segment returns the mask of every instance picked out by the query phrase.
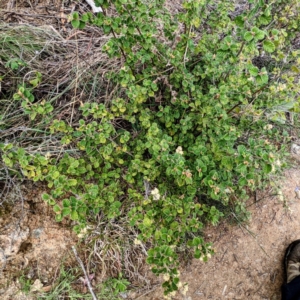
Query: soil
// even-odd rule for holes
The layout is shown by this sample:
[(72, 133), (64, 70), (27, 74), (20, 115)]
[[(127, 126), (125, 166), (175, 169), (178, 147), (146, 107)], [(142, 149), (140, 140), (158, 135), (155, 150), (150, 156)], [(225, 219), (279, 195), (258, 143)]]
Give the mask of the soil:
[[(294, 189), (299, 184), (300, 170), (295, 168), (285, 172), (285, 179), (282, 184), (282, 190), (288, 205), (270, 192), (265, 195), (261, 192), (255, 200), (249, 201), (249, 209), (252, 213), (252, 217), (248, 224), (243, 223), (230, 225), (228, 219), (215, 227), (211, 226), (206, 229), (204, 234), (207, 241), (213, 242), (216, 253), (207, 263), (195, 260), (187, 267), (181, 270), (181, 281), (188, 283), (189, 289), (186, 295), (177, 295), (173, 300), (232, 299), (265, 299), (276, 300), (280, 299), (280, 287), (283, 281), (283, 273), (282, 260), (285, 249), (289, 243), (298, 238), (300, 234), (298, 217), (300, 212), (300, 200), (295, 197)], [(70, 250), (78, 241), (76, 236), (70, 230), (68, 224), (55, 222), (53, 211), (41, 199), (41, 194), (44, 189), (31, 183), (26, 183), (5, 196), (5, 199), (0, 199), (0, 299), (34, 299), (34, 296), (26, 296), (20, 289), (20, 284), (18, 280), (22, 274), (33, 281), (39, 279), (41, 283), (41, 290), (48, 291), (62, 264), (76, 264)], [(25, 23), (37, 25), (51, 25), (64, 36), (70, 26), (67, 22), (67, 17), (72, 11), (76, 10), (81, 12), (90, 10), (84, 1), (40, 0), (0, 0), (0, 19), (8, 23)], [(161, 288), (154, 287), (151, 292), (130, 294), (123, 294), (127, 299), (152, 300), (159, 300), (163, 298)]]
[[(300, 206), (300, 200), (295, 197), (294, 189), (299, 184), (300, 170), (295, 168), (285, 172), (285, 176), (282, 186), (283, 198), (270, 193), (257, 195), (257, 200), (249, 202), (251, 215), (251, 219), (248, 224), (230, 225), (227, 219), (215, 227), (211, 226), (205, 230), (205, 239), (213, 243), (216, 254), (206, 263), (195, 260), (188, 267), (181, 271), (181, 282), (188, 282), (189, 290), (185, 296), (181, 295), (171, 298), (175, 300), (234, 299), (273, 300), (281, 299), (280, 287), (284, 281), (283, 266), (283, 258), (286, 247), (293, 241), (300, 238), (300, 226), (299, 222)], [(158, 289), (142, 299), (155, 300), (162, 299), (162, 291)]]
[(4, 203), (0, 208), (0, 291), (1, 299), (29, 299), (20, 291), (20, 285), (18, 280), (22, 275), (33, 282), (38, 279), (41, 283), (40, 291), (46, 291), (50, 289), (53, 279), (63, 263), (66, 264), (71, 263), (75, 259), (70, 258), (71, 246), (76, 245), (77, 239), (76, 235), (72, 233), (67, 224), (56, 222), (52, 209), (41, 198), (41, 194), (45, 191), (41, 185), (37, 186), (31, 183), (27, 183), (20, 186), (15, 186), (13, 190), (8, 193), (4, 193), (0, 203)]
[[(286, 170), (282, 188), (283, 197), (274, 194), (272, 190), (257, 194), (256, 200), (252, 199), (248, 203), (251, 214), (251, 218), (248, 223), (237, 223), (234, 216), (222, 222), (217, 226), (211, 226), (206, 229), (204, 235), (207, 241), (212, 241), (216, 254), (206, 263), (194, 259), (191, 264), (181, 270), (181, 282), (188, 283), (189, 289), (186, 295), (178, 294), (172, 300), (237, 299), (264, 299), (277, 300), (281, 299), (280, 288), (284, 280), (283, 267), (282, 262), (285, 249), (293, 240), (298, 239), (300, 234), (299, 227), (300, 200), (295, 197), (294, 188), (299, 185), (300, 169), (294, 169)], [(26, 296), (22, 291), (18, 280), (22, 274), (33, 282), (40, 279), (40, 286), (39, 291), (46, 291), (50, 289), (54, 279), (62, 265), (76, 265), (70, 250), (72, 245), (76, 245), (78, 239), (69, 228), (69, 224), (56, 222), (52, 210), (41, 199), (41, 194), (46, 190), (31, 183), (26, 183), (5, 196), (5, 202), (0, 211), (0, 291), (1, 299), (36, 299), (33, 294)], [(163, 299), (163, 291), (157, 284), (151, 292), (139, 292), (123, 294), (128, 299), (158, 300)]]

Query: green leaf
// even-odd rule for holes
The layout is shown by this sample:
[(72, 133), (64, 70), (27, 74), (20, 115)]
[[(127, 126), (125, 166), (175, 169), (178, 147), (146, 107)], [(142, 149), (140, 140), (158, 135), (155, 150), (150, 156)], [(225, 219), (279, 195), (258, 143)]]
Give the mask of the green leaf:
[(259, 71), (259, 70), (256, 66), (252, 65), (248, 66), (248, 68), (250, 75), (256, 77), (258, 75)]
[(13, 167), (13, 162), (10, 158), (6, 157), (5, 158), (4, 156), (3, 161), (7, 166), (12, 167)]
[(272, 170), (272, 165), (270, 164), (265, 164), (263, 168), (263, 172), (267, 174), (269, 174)]
[(225, 40), (223, 40), (220, 48), (225, 51), (231, 48), (232, 42), (232, 40), (230, 36), (228, 36), (223, 39)]
[(252, 30), (252, 34), (254, 33), (255, 35), (254, 36), (256, 40), (262, 40), (265, 36), (265, 32), (261, 30), (256, 27), (255, 26)]
[(66, 207), (62, 209), (62, 213), (61, 213), (63, 217), (64, 217), (70, 214), (71, 213), (71, 209), (70, 208), (66, 208)]
[(239, 16), (235, 18), (234, 21), (238, 27), (243, 27), (245, 22), (242, 16)]
[(46, 193), (43, 193), (42, 195), (42, 199), (46, 201), (50, 200), (50, 195)]
[(283, 102), (278, 105), (274, 106), (271, 107), (271, 111), (274, 112), (288, 112), (292, 109), (293, 109), (297, 102), (298, 101), (285, 101), (287, 102)]
[(201, 239), (199, 237), (195, 237), (192, 242), (192, 245), (196, 247), (201, 244)]
[(30, 119), (33, 120), (34, 120), (37, 114), (37, 113), (38, 112), (34, 111), (30, 113)]
[(74, 20), (78, 20), (79, 18), (79, 14), (76, 10), (74, 13), (73, 11), (72, 18)]
[(152, 225), (153, 221), (154, 220), (152, 220), (146, 216), (145, 216), (143, 221), (143, 225), (146, 227), (150, 227)]
[[(84, 21), (80, 20), (78, 28), (80, 29), (84, 29), (86, 24)], [(72, 25), (73, 25), (73, 24), (72, 23)]]
[(89, 15), (86, 13), (81, 16), (81, 20), (84, 22), (88, 22), (89, 20)]
[(221, 163), (227, 170), (231, 171), (233, 169), (233, 165), (232, 158), (229, 156), (223, 156), (221, 162)]
[(194, 257), (197, 259), (199, 259), (200, 258), (202, 254), (200, 250), (197, 248), (196, 248), (194, 253)]
[(265, 40), (263, 43), (263, 47), (265, 51), (270, 53), (274, 52), (276, 48), (273, 42), (269, 41), (270, 40)]
[(55, 217), (56, 221), (58, 222), (62, 221), (63, 217), (62, 214), (57, 214)]
[(272, 21), (272, 16), (270, 16), (272, 15), (268, 16), (264, 14), (263, 15), (259, 17), (259, 20), (260, 24), (267, 25)]
[(72, 20), (71, 23), (74, 28), (77, 29), (80, 27), (80, 20)]
[(154, 83), (151, 83), (151, 87), (153, 91), (158, 91), (158, 87), (156, 83), (152, 82)]
[(39, 114), (43, 114), (44, 112), (44, 107), (40, 105), (40, 106), (37, 107), (36, 112)]
[(249, 42), (250, 41), (254, 38), (254, 34), (253, 36), (252, 32), (249, 32), (249, 31), (244, 34), (244, 39)]
[(291, 67), (291, 69), (294, 73), (299, 74), (300, 73), (300, 69), (296, 66), (295, 65)]
[(52, 174), (52, 178), (55, 179), (59, 177), (60, 173), (58, 171), (54, 171)]
[(75, 179), (69, 179), (68, 182), (69, 186), (76, 186), (77, 184), (77, 180)]
[(240, 154), (245, 154), (247, 150), (245, 146), (243, 145), (238, 145), (237, 149)]
[(247, 178), (241, 177), (238, 182), (238, 184), (240, 187), (247, 186), (247, 182), (248, 183), (246, 179)]
[(70, 204), (70, 200), (66, 199), (63, 199), (62, 204), (63, 202), (63, 207), (69, 207), (71, 203)]
[(78, 214), (76, 210), (73, 210), (71, 213), (70, 218), (73, 220), (78, 220)]
[(264, 84), (268, 83), (268, 80), (269, 78), (267, 74), (262, 74), (256, 77), (256, 79), (258, 84)]
[(39, 83), (39, 79), (37, 78), (34, 79), (29, 81), (30, 83), (33, 87), (37, 87), (37, 86)]
[(55, 200), (51, 198), (50, 199), (48, 202), (48, 204), (52, 206), (56, 204)]
[(54, 213), (55, 211), (56, 213), (61, 211), (61, 210), (60, 206), (56, 204), (56, 205), (53, 206)]

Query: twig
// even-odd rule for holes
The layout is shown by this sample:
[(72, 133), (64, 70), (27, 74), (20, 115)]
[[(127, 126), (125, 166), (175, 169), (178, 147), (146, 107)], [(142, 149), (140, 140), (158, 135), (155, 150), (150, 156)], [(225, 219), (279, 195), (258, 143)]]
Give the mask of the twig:
[(140, 299), (146, 295), (154, 291), (159, 285), (160, 284), (156, 284), (153, 288), (147, 291), (141, 295), (134, 299), (136, 300)]
[[(78, 42), (76, 44), (76, 67), (77, 65), (76, 72), (75, 82), (74, 93), (74, 99), (77, 95), (78, 81), (79, 75), (78, 77), (79, 70), (78, 65), (79, 67), (79, 60), (78, 62), (79, 57)], [(72, 123), (74, 114), (75, 105), (75, 101), (73, 101), (72, 109), (71, 114), (71, 119), (70, 121), (72, 127)], [(77, 36), (76, 37), (77, 39)]]
[(63, 19), (68, 20), (68, 18), (66, 17), (61, 17), (53, 16), (49, 15), (51, 16), (44, 14), (46, 15), (42, 14), (30, 14), (22, 13), (14, 11), (8, 10), (2, 10), (2, 12), (7, 13), (14, 14), (22, 16), (32, 17), (47, 18), (52, 18)]
[(256, 234), (251, 231), (241, 223), (240, 223), (238, 219), (234, 213), (232, 213), (234, 217), (238, 222), (241, 229), (243, 228), (253, 237), (257, 244), (266, 255), (266, 256), (270, 257), (263, 247), (261, 246), (257, 240), (257, 238)]
[(88, 275), (84, 267), (83, 263), (79, 257), (76, 250), (74, 246), (72, 246), (72, 249), (74, 253), (76, 259), (83, 271), (85, 276), (88, 287), (93, 299), (94, 300), (98, 300), (93, 291)]
[(4, 249), (3, 251), (1, 247), (0, 249), (0, 253), (2, 254), (4, 262), (2, 268), (1, 266), (0, 272), (1, 272), (5, 269), (7, 262), (7, 258), (4, 252)]
[(192, 24), (189, 28), (188, 36), (188, 40), (187, 40), (184, 56), (183, 61), (184, 67), (186, 62), (186, 57), (188, 48), (188, 44), (192, 28)]

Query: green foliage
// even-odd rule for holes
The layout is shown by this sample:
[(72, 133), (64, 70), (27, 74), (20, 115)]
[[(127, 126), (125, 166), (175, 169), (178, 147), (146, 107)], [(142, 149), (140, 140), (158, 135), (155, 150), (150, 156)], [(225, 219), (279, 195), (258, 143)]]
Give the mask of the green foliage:
[[(104, 103), (84, 103), (80, 108), (81, 118), (75, 127), (62, 120), (54, 120), (50, 127), (50, 133), (59, 136), (62, 146), (80, 150), (80, 156), (71, 155), (66, 152), (59, 158), (43, 154), (30, 155), (15, 145), (5, 144), (0, 145), (4, 162), (12, 169), (19, 167), (25, 176), (35, 181), (42, 180), (47, 181), (52, 193), (43, 195), (43, 199), (53, 206), (58, 222), (66, 216), (77, 222), (75, 231), (80, 232), (92, 216), (101, 213), (109, 219), (128, 218), (129, 224), (138, 230), (140, 242), (151, 242), (153, 246), (148, 252), (148, 262), (153, 268), (154, 274), (169, 274), (164, 284), (166, 294), (177, 290), (178, 278), (178, 249), (182, 246), (187, 246), (194, 250), (196, 258), (207, 260), (214, 251), (200, 236), (203, 226), (207, 223), (217, 224), (223, 214), (220, 208), (228, 205), (244, 213), (244, 204), (249, 191), (265, 187), (269, 179), (278, 173), (284, 165), (288, 135), (284, 127), (287, 111), (299, 112), (298, 87), (295, 72), (299, 67), (299, 51), (291, 45), (299, 26), (298, 4), (294, 0), (272, 3), (261, 1), (251, 1), (253, 7), (232, 18), (233, 1), (213, 1), (213, 10), (209, 1), (183, 1), (183, 10), (172, 16), (163, 5), (163, 1), (117, 0), (97, 0), (104, 10), (111, 6), (116, 13), (72, 15), (72, 25), (82, 30), (87, 22), (101, 28), (110, 38), (103, 48), (108, 57), (122, 61), (122, 68), (107, 75), (117, 88), (112, 91), (113, 99)], [(24, 86), (20, 88), (14, 99), (22, 100), (22, 106), (33, 120), (37, 114), (51, 113), (51, 108), (41, 103), (36, 107), (30, 91)], [(295, 15), (292, 19), (284, 17), (287, 10)], [(261, 64), (254, 63), (258, 59), (262, 60)]]
[[(88, 300), (92, 299), (92, 295), (88, 292), (89, 293), (83, 293), (76, 290), (76, 284), (78, 290), (78, 285), (84, 285), (84, 280), (82, 276), (80, 281), (78, 278), (76, 267), (71, 270), (60, 269), (59, 276), (52, 285), (53, 285), (53, 289), (49, 292), (45, 293), (39, 293), (36, 299), (43, 300), (41, 299), (50, 300), (55, 300), (64, 298), (69, 299), (84, 299)], [(118, 295), (122, 292), (125, 292), (129, 283), (120, 275), (119, 278), (110, 278), (104, 281), (99, 285), (94, 287), (94, 291), (96, 295), (98, 300), (118, 300), (123, 299)], [(30, 285), (29, 288), (30, 291)]]
[(59, 271), (59, 275), (57, 279), (52, 283), (53, 287), (50, 292), (44, 293), (40, 292), (36, 298), (40, 300), (44, 299), (47, 300), (54, 300), (62, 298), (77, 299), (92, 299), (92, 298), (90, 294), (86, 295), (77, 291), (74, 287), (75, 283), (78, 282), (78, 276), (76, 276), (76, 269), (75, 267), (72, 271), (61, 268)]
[(5, 67), (9, 68), (13, 70), (15, 70), (19, 69), (20, 66), (26, 66), (26, 63), (20, 59), (16, 58), (13, 58), (6, 62)]
[(26, 87), (26, 85), (19, 86), (18, 92), (14, 94), (13, 99), (21, 101), (21, 105), (26, 115), (29, 115), (30, 119), (33, 120), (39, 115), (41, 116), (46, 115), (52, 112), (53, 111), (53, 107), (50, 103), (43, 99), (41, 101), (37, 102), (35, 99), (34, 95), (32, 94), (32, 90), (38, 86), (40, 84), (41, 80), (41, 75), (38, 71), (35, 76), (31, 81), (30, 79), (30, 83), (32, 87)]
[(31, 288), (31, 284), (32, 284), (30, 279), (26, 278), (26, 276), (24, 274), (19, 277), (19, 282), (21, 287), (21, 291), (25, 293), (27, 296), (29, 293)]
[(103, 283), (102, 290), (103, 292), (111, 297), (112, 294), (114, 296), (112, 297), (116, 297), (121, 293), (122, 293), (126, 292), (127, 288), (130, 283), (124, 278), (122, 278), (122, 273), (121, 275), (120, 273), (118, 278), (111, 278), (107, 280)]

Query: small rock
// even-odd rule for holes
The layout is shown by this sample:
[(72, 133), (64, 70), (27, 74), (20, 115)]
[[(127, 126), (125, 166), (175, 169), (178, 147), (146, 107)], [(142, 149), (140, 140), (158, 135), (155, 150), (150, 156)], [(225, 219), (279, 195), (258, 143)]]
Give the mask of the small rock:
[(195, 294), (199, 296), (205, 297), (205, 294), (201, 291), (196, 291)]
[(122, 292), (118, 294), (124, 299), (127, 299), (128, 297), (128, 293), (124, 292)]
[(300, 153), (300, 146), (294, 143), (291, 145), (291, 151), (296, 154), (299, 155)]
[(38, 238), (39, 238), (42, 233), (44, 229), (42, 228), (36, 228), (38, 229), (34, 229), (32, 232), (32, 236), (37, 239)]
[(39, 279), (36, 279), (31, 287), (30, 291), (32, 292), (41, 291), (43, 287), (43, 285)]

